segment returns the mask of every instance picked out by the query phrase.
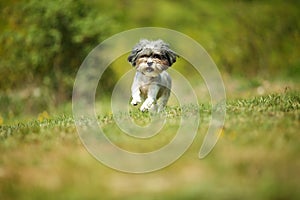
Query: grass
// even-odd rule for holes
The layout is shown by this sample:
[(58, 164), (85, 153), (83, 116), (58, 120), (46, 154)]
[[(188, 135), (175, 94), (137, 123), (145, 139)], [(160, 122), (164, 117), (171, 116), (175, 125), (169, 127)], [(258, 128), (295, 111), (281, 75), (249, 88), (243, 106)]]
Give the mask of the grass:
[[(79, 140), (72, 116), (59, 116), (10, 125), (0, 125), (0, 199), (166, 199), (300, 199), (299, 175), (300, 163), (299, 155), (300, 149), (299, 121), (300, 117), (300, 93), (288, 91), (281, 93), (243, 99), (232, 99), (227, 102), (227, 110), (226, 121), (220, 138), (214, 149), (206, 158), (198, 160), (198, 152), (209, 124), (211, 111), (209, 104), (200, 104), (199, 108), (201, 117), (198, 133), (192, 145), (181, 158), (171, 165), (161, 170), (146, 174), (136, 175), (119, 172), (111, 169), (101, 164), (88, 153)], [(177, 129), (181, 117), (185, 113), (178, 107), (174, 106), (167, 109), (167, 122), (158, 137), (144, 141), (130, 140), (119, 130), (113, 119), (112, 115), (99, 116), (102, 128), (111, 140), (121, 147), (129, 150), (141, 152), (155, 149), (166, 144), (174, 136), (173, 132)], [(149, 114), (133, 110), (131, 115), (135, 122), (145, 126), (149, 121)]]

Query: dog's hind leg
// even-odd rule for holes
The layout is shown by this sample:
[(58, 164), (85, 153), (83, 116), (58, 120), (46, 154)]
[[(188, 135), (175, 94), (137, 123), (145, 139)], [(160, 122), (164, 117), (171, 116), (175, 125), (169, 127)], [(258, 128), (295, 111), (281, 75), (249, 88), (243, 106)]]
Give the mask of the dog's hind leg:
[(158, 104), (158, 106), (157, 111), (159, 112), (163, 111), (166, 106), (170, 96), (170, 89), (166, 89), (162, 94), (157, 104)]

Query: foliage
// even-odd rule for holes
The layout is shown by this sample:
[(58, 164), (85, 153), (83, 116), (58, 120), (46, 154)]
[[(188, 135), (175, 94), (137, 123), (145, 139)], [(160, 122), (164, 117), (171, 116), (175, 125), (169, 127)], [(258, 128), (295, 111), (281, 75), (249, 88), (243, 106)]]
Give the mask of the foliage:
[[(124, 1), (115, 0), (111, 2), (112, 6), (120, 8), (121, 22), (123, 26), (128, 27), (159, 26), (176, 30), (184, 33), (191, 37), (201, 44), (208, 52), (212, 57), (221, 71), (226, 72), (232, 75), (240, 75), (244, 77), (251, 78), (258, 76), (269, 79), (275, 76), (287, 76), (287, 78), (299, 79), (300, 71), (300, 58), (299, 54), (300, 38), (299, 34), (300, 30), (300, 23), (298, 19), (300, 16), (299, 5), (299, 1), (267, 1), (269, 0), (255, 1), (242, 0), (236, 1), (206, 1), (190, 0), (186, 1), (158, 0), (153, 2), (145, 8), (143, 1), (132, 1), (125, 3), (120, 3)], [(176, 65), (177, 68), (185, 68), (185, 66), (180, 66)], [(109, 6), (108, 3), (103, 3), (104, 6)]]
[(0, 62), (0, 89), (5, 90), (9, 88), (17, 88), (27, 86), (32, 84), (39, 85), (44, 85), (56, 93), (56, 98), (61, 99), (70, 98), (75, 74), (87, 53), (110, 33), (113, 28), (113, 20), (107, 16), (99, 14), (93, 5), (81, 0), (77, 1), (71, 0), (55, 0), (51, 1), (43, 0), (31, 0), (13, 4), (5, 9), (3, 18), (7, 19), (4, 32), (1, 33), (0, 38), (1, 47), (0, 54), (2, 58)]

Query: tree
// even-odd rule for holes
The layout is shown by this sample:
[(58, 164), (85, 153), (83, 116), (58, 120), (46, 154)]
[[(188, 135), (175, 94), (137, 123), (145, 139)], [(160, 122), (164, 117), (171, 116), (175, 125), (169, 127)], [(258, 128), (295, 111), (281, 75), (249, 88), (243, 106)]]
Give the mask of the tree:
[(109, 35), (113, 26), (114, 22), (112, 18), (98, 13), (96, 7), (83, 0), (31, 0), (28, 2), (14, 3), (12, 6), (5, 8), (3, 18), (7, 19), (4, 26), (4, 30), (0, 35), (0, 42), (1, 46), (0, 55), (3, 59), (0, 59), (0, 89), (4, 90), (8, 88), (23, 86), (29, 83), (44, 84), (56, 91), (56, 95), (58, 102), (71, 96), (73, 83), (76, 72), (83, 60), (90, 50), (94, 48), (99, 42)]

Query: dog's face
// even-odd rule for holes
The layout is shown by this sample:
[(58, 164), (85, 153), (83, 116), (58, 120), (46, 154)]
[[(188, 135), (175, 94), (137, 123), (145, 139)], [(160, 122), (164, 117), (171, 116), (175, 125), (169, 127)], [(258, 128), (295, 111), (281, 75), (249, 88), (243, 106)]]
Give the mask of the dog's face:
[(146, 40), (144, 39), (139, 42), (133, 49), (130, 55), (129, 54), (128, 60), (135, 68), (136, 66), (136, 70), (149, 77), (154, 77), (158, 76), (161, 72), (165, 70), (169, 67), (175, 62), (176, 62), (176, 58), (178, 55), (170, 49), (168, 44), (167, 44), (161, 40), (152, 41)]

